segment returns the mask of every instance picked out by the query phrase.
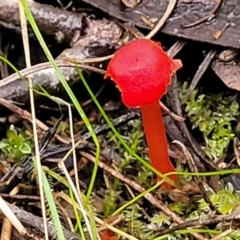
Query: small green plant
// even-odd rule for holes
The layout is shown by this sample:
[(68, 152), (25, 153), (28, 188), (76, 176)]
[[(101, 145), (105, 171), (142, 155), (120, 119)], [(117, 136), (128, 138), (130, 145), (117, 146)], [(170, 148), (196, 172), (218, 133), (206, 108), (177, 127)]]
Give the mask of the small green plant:
[(121, 185), (122, 185), (118, 179), (115, 178), (110, 181), (109, 182), (109, 188), (110, 189), (106, 190), (103, 201), (104, 205), (103, 210), (103, 215), (105, 219), (109, 217), (115, 210), (117, 205), (116, 203), (118, 199), (120, 194), (122, 193), (121, 189)]
[(121, 229), (122, 231), (131, 233), (133, 235), (137, 238), (142, 239), (147, 239), (151, 240), (155, 238), (157, 234), (150, 228), (148, 226), (144, 218), (144, 211), (141, 211), (141, 207), (138, 205), (141, 204), (141, 200), (139, 200), (138, 203), (136, 203), (130, 206), (123, 211), (124, 212), (125, 220), (126, 225)]
[[(235, 192), (234, 194), (234, 189), (229, 188), (227, 189), (223, 189), (214, 194), (210, 195), (210, 199), (214, 206), (223, 214), (229, 214), (233, 212), (235, 208), (239, 209), (238, 208), (240, 204), (240, 192)], [(202, 199), (199, 202), (199, 208), (207, 212), (209, 211), (209, 207), (207, 203)]]
[(19, 161), (24, 155), (31, 154), (32, 141), (31, 140), (29, 136), (28, 136), (23, 132), (19, 132), (15, 129), (13, 125), (7, 130), (6, 134), (6, 138), (1, 141), (0, 144), (0, 149), (6, 156), (11, 158), (15, 161)]
[(187, 83), (185, 82), (182, 87), (180, 95), (181, 102), (184, 107), (185, 105), (185, 110), (192, 124), (192, 128), (194, 129), (198, 128), (202, 133), (206, 145), (202, 147), (206, 154), (212, 159), (216, 160), (223, 155), (226, 150), (228, 146), (230, 141), (234, 138), (235, 135), (232, 128), (231, 123), (236, 120), (236, 116), (238, 115), (239, 104), (235, 101), (230, 100), (222, 94), (210, 94), (212, 95), (199, 94), (197, 90), (194, 91), (189, 99), (187, 97)]

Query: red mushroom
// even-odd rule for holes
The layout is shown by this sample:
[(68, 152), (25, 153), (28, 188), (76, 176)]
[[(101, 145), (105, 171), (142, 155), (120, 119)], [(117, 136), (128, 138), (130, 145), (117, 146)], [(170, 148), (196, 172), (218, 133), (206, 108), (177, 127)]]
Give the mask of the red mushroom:
[[(105, 78), (109, 77), (114, 81), (121, 92), (123, 101), (128, 107), (140, 107), (142, 116), (144, 129), (149, 149), (149, 156), (153, 167), (163, 174), (175, 171), (173, 164), (171, 162), (168, 154), (167, 141), (159, 100), (167, 91), (167, 87), (171, 82), (171, 77), (182, 65), (181, 60), (174, 60), (167, 55), (162, 49), (160, 44), (151, 40), (145, 39), (138, 39), (127, 44), (118, 50), (110, 61), (105, 74)], [(175, 182), (177, 178), (176, 174), (168, 176)], [(163, 185), (168, 186), (168, 184)]]

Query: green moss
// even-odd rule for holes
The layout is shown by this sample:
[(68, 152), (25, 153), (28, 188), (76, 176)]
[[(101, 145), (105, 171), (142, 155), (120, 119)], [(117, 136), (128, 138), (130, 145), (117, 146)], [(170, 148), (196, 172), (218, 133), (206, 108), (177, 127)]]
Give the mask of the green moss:
[(227, 149), (230, 142), (235, 136), (231, 123), (236, 120), (236, 116), (238, 115), (239, 105), (236, 101), (232, 101), (229, 97), (225, 96), (222, 94), (199, 94), (197, 90), (194, 91), (189, 99), (187, 97), (187, 83), (184, 83), (181, 89), (180, 97), (182, 105), (189, 119), (192, 124), (192, 129), (198, 129), (202, 132), (203, 136), (204, 142), (202, 147), (206, 154), (212, 159), (216, 160), (222, 156)]

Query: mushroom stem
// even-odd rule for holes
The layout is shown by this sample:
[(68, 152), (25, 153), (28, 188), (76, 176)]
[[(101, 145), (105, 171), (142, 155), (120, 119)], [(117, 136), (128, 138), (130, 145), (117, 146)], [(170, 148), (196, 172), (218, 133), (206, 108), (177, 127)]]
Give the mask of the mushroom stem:
[[(164, 174), (170, 172), (174, 172), (175, 168), (170, 160), (168, 153), (168, 148), (167, 141), (162, 114), (159, 102), (155, 102), (147, 105), (141, 105), (141, 111), (143, 122), (144, 129), (148, 145), (149, 151), (149, 156), (153, 167), (160, 172)], [(168, 177), (176, 183), (177, 175), (171, 175)], [(170, 186), (165, 181), (164, 186)], [(162, 178), (158, 177), (160, 180)]]

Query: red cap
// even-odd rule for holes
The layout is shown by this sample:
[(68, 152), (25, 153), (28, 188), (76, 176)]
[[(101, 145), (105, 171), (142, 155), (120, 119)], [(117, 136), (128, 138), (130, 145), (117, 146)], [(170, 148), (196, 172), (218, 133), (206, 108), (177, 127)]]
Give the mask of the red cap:
[(136, 107), (157, 101), (167, 92), (167, 87), (171, 82), (171, 75), (183, 66), (180, 60), (174, 60), (164, 52), (159, 43), (146, 39), (138, 39), (127, 44), (118, 50), (110, 61), (107, 68), (104, 78), (110, 77), (117, 85), (122, 94), (123, 101), (127, 106)]

